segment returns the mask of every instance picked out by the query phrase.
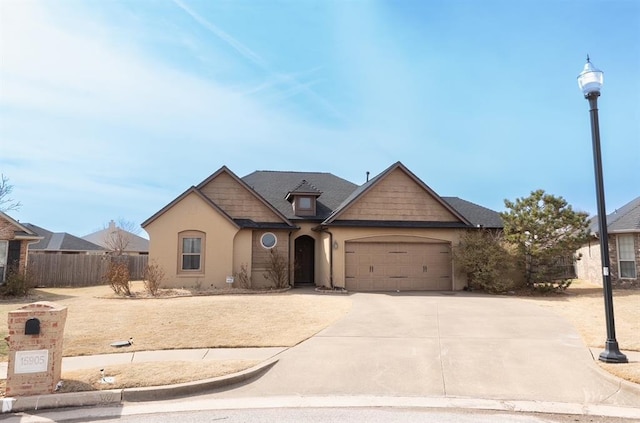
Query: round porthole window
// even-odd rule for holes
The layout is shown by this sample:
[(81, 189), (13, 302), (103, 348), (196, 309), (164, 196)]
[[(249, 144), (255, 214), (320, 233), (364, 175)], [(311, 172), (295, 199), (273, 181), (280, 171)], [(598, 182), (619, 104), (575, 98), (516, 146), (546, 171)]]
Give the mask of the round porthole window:
[(261, 239), (261, 243), (262, 247), (266, 249), (270, 249), (276, 246), (277, 242), (277, 240), (276, 236), (272, 233), (266, 233), (262, 235)]

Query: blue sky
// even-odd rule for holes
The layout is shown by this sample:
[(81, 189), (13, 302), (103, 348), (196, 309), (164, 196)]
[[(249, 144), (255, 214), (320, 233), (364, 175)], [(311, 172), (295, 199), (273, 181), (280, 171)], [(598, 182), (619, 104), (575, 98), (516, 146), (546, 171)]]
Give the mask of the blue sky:
[(596, 209), (588, 104), (575, 82), (589, 53), (594, 64), (605, 72), (605, 83), (599, 103), (607, 209), (609, 213), (640, 194), (640, 2), (634, 0), (516, 1), (412, 1), (210, 1), (206, 0), (66, 1), (1, 0), (0, 5), (0, 170), (14, 186), (13, 197), (24, 205), (12, 217), (53, 230), (81, 236), (103, 227), (112, 218), (140, 223), (192, 185), (197, 184), (225, 164), (240, 177), (257, 170), (326, 171), (359, 184), (399, 160), (441, 196), (457, 196), (501, 212), (504, 200), (522, 197), (539, 188), (568, 200), (575, 208), (594, 214)]

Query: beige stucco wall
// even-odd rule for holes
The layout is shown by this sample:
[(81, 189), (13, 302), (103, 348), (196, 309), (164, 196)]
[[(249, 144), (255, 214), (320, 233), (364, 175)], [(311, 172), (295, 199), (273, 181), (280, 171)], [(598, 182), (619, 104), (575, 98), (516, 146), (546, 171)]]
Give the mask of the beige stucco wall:
[[(234, 263), (242, 263), (243, 259), (250, 256), (250, 250), (246, 252), (241, 251), (247, 246), (242, 234), (239, 244), (234, 247), (234, 241), (239, 230), (235, 225), (209, 205), (195, 193), (191, 193), (145, 227), (150, 237), (149, 253), (151, 262), (155, 261), (163, 268), (166, 274), (165, 280), (162, 286), (171, 287), (206, 288), (222, 288), (226, 286), (226, 277), (234, 274)], [(205, 232), (204, 265), (203, 272), (178, 272), (179, 260), (179, 233), (192, 230)]]
[[(365, 241), (392, 242), (396, 241), (407, 242), (444, 242), (449, 243), (452, 247), (458, 244), (463, 231), (448, 229), (388, 229), (380, 228), (376, 229), (366, 228), (332, 228), (333, 238), (334, 244), (337, 244), (337, 249), (333, 246), (333, 267), (334, 285), (337, 287), (345, 287), (345, 243), (348, 241)], [(460, 290), (466, 286), (466, 276), (455, 270), (455, 264), (452, 257), (452, 290)], [(325, 249), (324, 253), (328, 255), (328, 248), (332, 248), (327, 243), (323, 243)]]
[(602, 285), (602, 278), (601, 251), (599, 242), (597, 239), (593, 239), (587, 244), (580, 248), (577, 252), (580, 257), (576, 262), (575, 266), (576, 270), (576, 275), (578, 279), (586, 280), (596, 284)]

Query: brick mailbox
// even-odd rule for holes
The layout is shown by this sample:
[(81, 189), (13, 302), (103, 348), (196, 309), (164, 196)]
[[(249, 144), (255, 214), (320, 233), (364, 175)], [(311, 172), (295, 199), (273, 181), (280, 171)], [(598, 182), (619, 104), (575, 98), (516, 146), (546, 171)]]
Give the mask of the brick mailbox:
[(47, 394), (54, 392), (61, 375), (63, 336), (67, 313), (67, 308), (52, 302), (43, 301), (30, 304), (8, 313), (8, 325), (9, 335), (7, 339), (9, 346), (9, 355), (6, 388), (6, 396), (25, 396)]

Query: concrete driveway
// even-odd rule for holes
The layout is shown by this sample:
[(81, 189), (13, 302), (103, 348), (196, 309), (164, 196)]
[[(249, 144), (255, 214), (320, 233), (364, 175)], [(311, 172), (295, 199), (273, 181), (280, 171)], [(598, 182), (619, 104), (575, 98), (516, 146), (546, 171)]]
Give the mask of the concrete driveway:
[(286, 396), (373, 396), (471, 398), (640, 406), (638, 391), (599, 370), (589, 351), (573, 328), (562, 318), (536, 305), (516, 298), (487, 296), (461, 292), (457, 293), (355, 293), (350, 295), (354, 306), (343, 319), (304, 342), (280, 355), (280, 361), (264, 376), (246, 385), (215, 394), (216, 398)]

